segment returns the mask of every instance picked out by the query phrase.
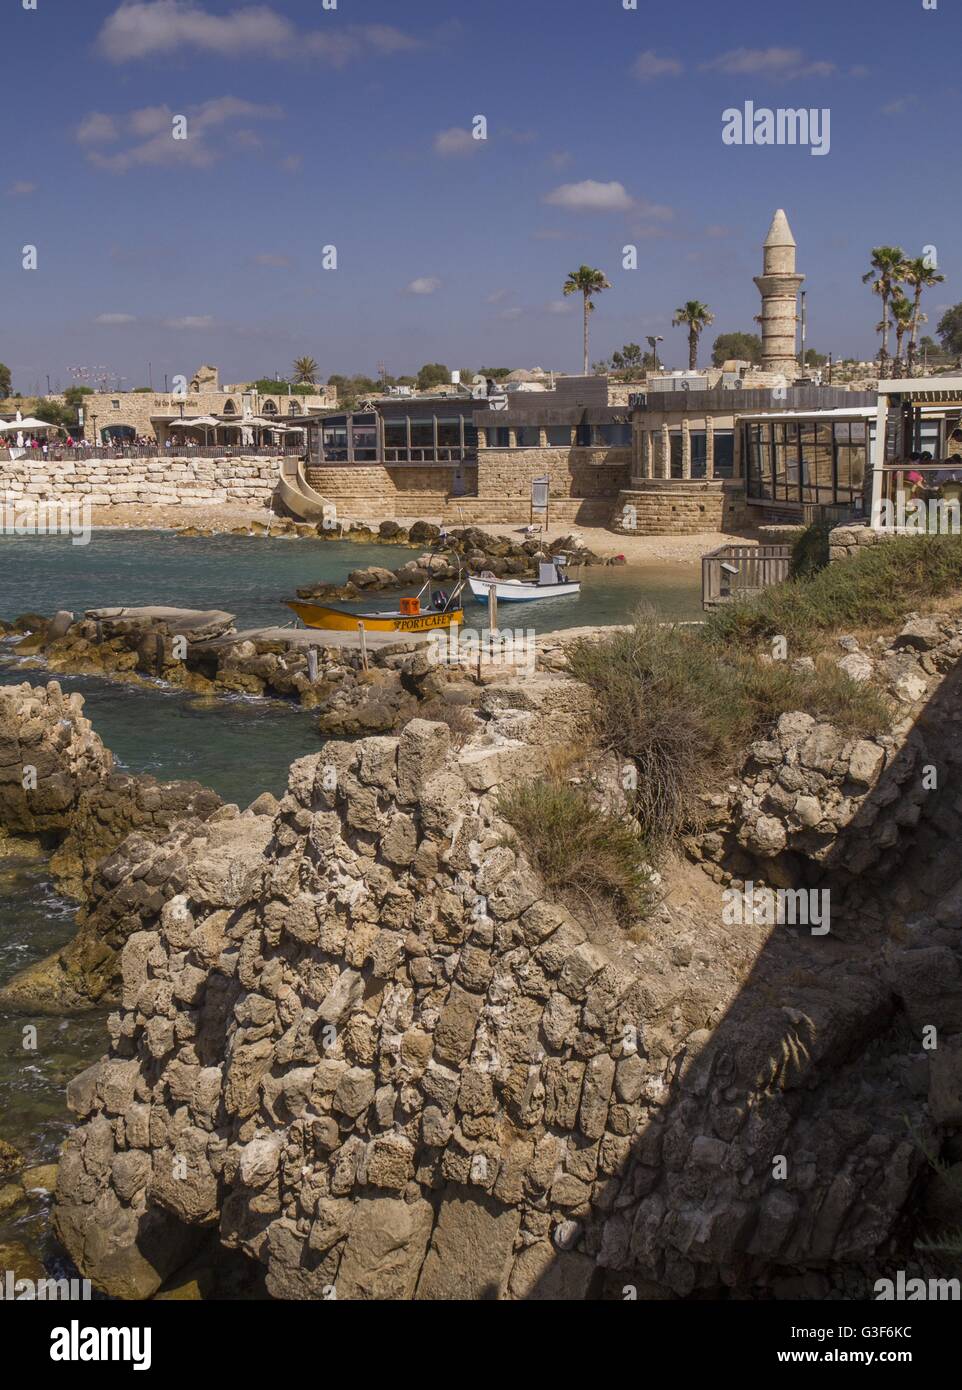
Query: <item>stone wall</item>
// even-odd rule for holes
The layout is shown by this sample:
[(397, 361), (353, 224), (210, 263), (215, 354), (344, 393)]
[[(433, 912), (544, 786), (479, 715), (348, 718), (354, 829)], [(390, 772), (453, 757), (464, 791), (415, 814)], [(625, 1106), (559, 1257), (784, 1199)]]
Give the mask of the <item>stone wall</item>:
[[(672, 535), (733, 531), (752, 525), (750, 510), (745, 503), (744, 484), (739, 480), (689, 481), (650, 479), (634, 487), (621, 489), (611, 513), (610, 529), (622, 534)], [(624, 519), (628, 508), (633, 509), (635, 524), (625, 524)]]
[(523, 498), (526, 504), (530, 501), (532, 480), (545, 477), (549, 478), (549, 497), (553, 499), (582, 499), (615, 498), (619, 490), (627, 484), (630, 474), (632, 455), (631, 448), (535, 448), (513, 449), (491, 448), (479, 450), (478, 475), (478, 498)]
[(224, 503), (269, 506), (277, 481), (280, 465), (277, 459), (238, 456), (214, 458), (184, 456), (124, 459), (84, 459), (59, 462), (37, 456), (37, 451), (30, 451), (18, 460), (0, 461), (0, 490), (8, 501), (27, 499), (76, 498), (89, 501), (92, 506), (122, 505), (127, 503), (196, 506)]

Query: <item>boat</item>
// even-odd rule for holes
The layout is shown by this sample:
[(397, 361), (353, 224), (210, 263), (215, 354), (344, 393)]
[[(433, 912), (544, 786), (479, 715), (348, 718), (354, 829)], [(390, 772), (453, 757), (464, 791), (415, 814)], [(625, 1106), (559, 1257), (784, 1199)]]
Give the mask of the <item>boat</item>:
[(307, 627), (316, 629), (357, 632), (360, 626), (367, 632), (395, 632), (401, 634), (422, 633), (464, 624), (464, 609), (457, 602), (445, 608), (405, 609), (405, 600), (401, 600), (399, 610), (385, 611), (357, 612), (304, 600), (290, 600), (285, 603)]
[(499, 602), (518, 602), (552, 598), (573, 597), (580, 593), (580, 582), (570, 580), (567, 576), (565, 558), (556, 556), (553, 560), (540, 562), (538, 581), (498, 578), (489, 571), (484, 571), (478, 576), (470, 576), (468, 581), (473, 595), (480, 602), (488, 602), (492, 588)]
[(463, 625), (464, 615), (461, 597), (464, 587), (464, 579), (459, 562), (457, 582), (451, 592), (431, 588), (434, 582), (430, 576), (416, 596), (399, 598), (397, 609), (361, 611), (299, 599), (284, 602), (308, 628), (357, 633), (361, 627), (365, 632), (411, 634), (424, 633)]

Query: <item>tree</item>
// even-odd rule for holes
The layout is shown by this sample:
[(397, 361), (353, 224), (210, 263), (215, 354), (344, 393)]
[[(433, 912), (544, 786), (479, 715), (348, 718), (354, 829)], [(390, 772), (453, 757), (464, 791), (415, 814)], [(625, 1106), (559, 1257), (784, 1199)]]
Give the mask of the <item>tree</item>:
[(927, 316), (921, 313), (920, 306), (923, 291), (943, 282), (945, 277), (929, 264), (926, 257), (919, 257), (908, 260), (904, 267), (904, 280), (913, 289), (913, 317), (910, 334), (908, 356), (908, 373), (910, 377), (913, 373), (918, 341), (918, 331), (921, 323), (927, 321)]
[(9, 396), (11, 391), (12, 378), (10, 369), (4, 364), (0, 362), (0, 398), (5, 398)]
[(583, 375), (588, 376), (589, 352), (589, 316), (595, 309), (593, 298), (611, 287), (604, 273), (600, 270), (581, 265), (577, 271), (570, 273), (563, 287), (563, 296), (579, 293), (583, 294), (584, 307), (583, 330)]
[(712, 349), (712, 362), (715, 367), (719, 367), (727, 360), (747, 360), (754, 364), (760, 364), (762, 360), (762, 344), (759, 335), (739, 331), (719, 335), (715, 340)]
[(693, 299), (677, 309), (672, 322), (674, 326), (687, 326), (689, 341), (689, 370), (696, 370), (699, 338), (702, 331), (714, 321), (714, 316), (705, 304)]
[(293, 382), (300, 384), (316, 384), (318, 365), (315, 359), (309, 355), (293, 359)]
[(508, 367), (502, 367), (494, 368), (481, 366), (478, 370), (478, 374), (486, 377), (490, 377), (496, 381), (503, 380), (508, 377), (513, 369)]
[(804, 353), (802, 365), (817, 368), (824, 366), (828, 361), (827, 355), (819, 353), (813, 348), (807, 348)]
[(417, 375), (417, 385), (420, 391), (426, 391), (434, 387), (450, 381), (450, 370), (446, 365), (438, 363), (429, 363), (422, 366)]
[(962, 357), (962, 303), (950, 307), (942, 316), (936, 328), (936, 332), (941, 342), (943, 350), (955, 357)]
[(882, 317), (876, 329), (881, 335), (881, 348), (879, 357), (880, 373), (884, 375), (885, 362), (888, 358), (888, 334), (891, 323), (888, 312), (889, 302), (893, 293), (905, 275), (906, 260), (902, 247), (880, 246), (872, 249), (870, 270), (862, 276), (862, 283), (872, 282), (872, 291), (881, 297), (882, 304)]
[(621, 350), (613, 353), (611, 360), (613, 367), (618, 371), (623, 373), (628, 380), (642, 370), (642, 351), (639, 345), (635, 343), (624, 344)]
[(902, 357), (903, 343), (906, 333), (911, 333), (915, 315), (913, 304), (902, 292), (896, 291), (892, 296), (889, 306), (896, 334), (896, 355), (893, 374), (897, 377), (901, 377), (903, 373), (903, 362)]

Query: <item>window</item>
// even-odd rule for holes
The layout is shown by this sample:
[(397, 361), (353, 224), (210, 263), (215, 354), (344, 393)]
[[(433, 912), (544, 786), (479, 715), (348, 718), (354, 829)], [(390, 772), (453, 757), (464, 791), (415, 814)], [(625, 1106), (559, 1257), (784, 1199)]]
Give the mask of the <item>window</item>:
[(690, 436), (691, 464), (691, 477), (701, 479), (707, 477), (707, 433), (703, 431), (691, 431)]
[(120, 409), (120, 399), (111, 399), (111, 407), (116, 410)]
[(716, 478), (731, 478), (734, 474), (734, 430), (716, 431), (714, 435), (714, 456), (713, 473)]
[(530, 426), (518, 426), (516, 429), (516, 446), (520, 448), (535, 448), (540, 446), (540, 427)]
[(488, 448), (508, 448), (510, 440), (510, 432), (508, 427), (502, 426), (489, 426), (487, 432)]
[(407, 457), (407, 431), (406, 420), (386, 420), (384, 424), (384, 437), (385, 457), (390, 461), (396, 461), (400, 457)]
[(222, 413), (232, 415), (236, 414), (236, 406), (232, 399), (229, 399), (225, 402)]
[(299, 416), (301, 412), (300, 406), (296, 399), (290, 398), (288, 405), (287, 412), (289, 416)]
[(546, 437), (548, 447), (559, 447), (570, 448), (572, 441), (572, 428), (567, 425), (556, 425), (546, 427)]
[(631, 447), (631, 425), (613, 423), (595, 426), (593, 430), (593, 444), (597, 447)]
[(438, 441), (439, 447), (447, 449), (459, 449), (461, 441), (460, 432), (460, 421), (458, 417), (451, 419), (438, 419)]
[(434, 422), (432, 418), (425, 420), (412, 420), (411, 425), (412, 448), (429, 451), (433, 454), (434, 448)]
[(277, 404), (272, 400), (268, 400), (264, 402), (262, 409), (264, 415), (276, 415), (278, 412)]
[(683, 476), (682, 449), (682, 436), (680, 430), (671, 431), (669, 436), (670, 448), (670, 464), (669, 477), (679, 479)]

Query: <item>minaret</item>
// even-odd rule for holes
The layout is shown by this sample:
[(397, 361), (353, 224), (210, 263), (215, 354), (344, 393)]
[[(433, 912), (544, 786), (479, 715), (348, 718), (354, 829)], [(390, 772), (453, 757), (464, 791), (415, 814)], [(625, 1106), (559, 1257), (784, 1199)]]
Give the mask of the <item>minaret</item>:
[(796, 244), (784, 211), (780, 208), (775, 213), (764, 244), (763, 274), (753, 278), (762, 296), (761, 326), (762, 330), (762, 365), (764, 370), (794, 378), (799, 368), (796, 349), (796, 310), (798, 290), (805, 276), (796, 272)]

